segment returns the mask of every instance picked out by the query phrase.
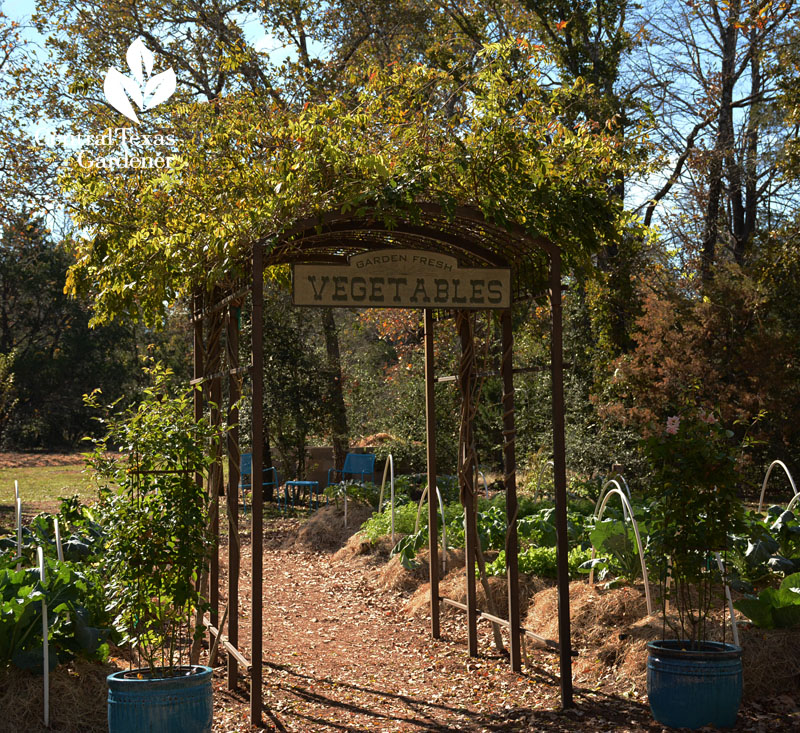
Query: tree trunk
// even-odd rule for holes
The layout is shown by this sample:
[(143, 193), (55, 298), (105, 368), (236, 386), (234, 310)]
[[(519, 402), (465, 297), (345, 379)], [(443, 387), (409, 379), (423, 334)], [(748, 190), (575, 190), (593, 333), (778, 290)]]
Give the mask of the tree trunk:
[(335, 466), (339, 471), (343, 468), (345, 457), (349, 449), (349, 431), (342, 387), (342, 378), (341, 361), (338, 334), (332, 308), (322, 308), (322, 325), (326, 344), (327, 360), (329, 407), (330, 411), (329, 415)]
[(735, 81), (735, 67), (738, 32), (738, 24), (741, 2), (737, 0), (730, 4), (728, 18), (722, 19), (715, 7), (715, 17), (721, 36), (722, 54), (720, 80), (721, 85), (718, 118), (718, 128), (709, 170), (709, 184), (705, 220), (705, 228), (701, 256), (701, 278), (703, 284), (708, 284), (713, 278), (713, 268), (717, 258), (717, 247), (719, 239), (719, 227), (723, 189), (723, 164), (733, 147), (734, 141), (733, 114), (732, 104)]
[(744, 265), (746, 255), (751, 243), (751, 239), (756, 226), (758, 203), (757, 171), (761, 105), (759, 101), (762, 93), (761, 49), (755, 45), (751, 50), (751, 84), (750, 95), (753, 100), (749, 113), (745, 139), (744, 182), (743, 200), (739, 207), (741, 214), (734, 230), (734, 258), (739, 265)]

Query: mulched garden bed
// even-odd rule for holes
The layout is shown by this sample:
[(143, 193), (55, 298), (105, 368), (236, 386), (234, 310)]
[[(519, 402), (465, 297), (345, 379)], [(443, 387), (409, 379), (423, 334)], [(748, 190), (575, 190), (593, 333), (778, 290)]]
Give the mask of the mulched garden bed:
[[(573, 587), (574, 640), (580, 656), (575, 659), (575, 709), (561, 712), (556, 655), (529, 645), (524, 675), (511, 674), (506, 657), (494, 650), (490, 625), (479, 623), (480, 658), (467, 656), (464, 614), (453, 610), (442, 614), (442, 639), (430, 640), (424, 604), (409, 603), (425, 588), (425, 572), (414, 573), (414, 583), (387, 565), (387, 542), (380, 543), (374, 553), (358, 539), (348, 540), (358, 523), (344, 530), (340, 511), (332, 507), (315, 514), (310, 520), (274, 518), (265, 521), (264, 581), (264, 681), (265, 729), (276, 731), (364, 731), (663, 731), (650, 717), (636, 646), (642, 643), (635, 626), (650, 623), (636, 618), (642, 611), (638, 591), (630, 588), (606, 597), (582, 584)], [(105, 677), (115, 666), (78, 664), (57, 669), (51, 690), (51, 730), (78, 733), (105, 730)], [(0, 731), (43, 731), (41, 677), (6, 671), (0, 679)], [(800, 712), (795, 695), (785, 693), (744, 703), (735, 731), (800, 731)], [(214, 675), (214, 732), (253, 731), (249, 723), (248, 677), (241, 677), (237, 690), (227, 691), (224, 655), (220, 655)], [(526, 623), (552, 634), (552, 590), (531, 580)], [(249, 657), (249, 538), (242, 537), (242, 597), (240, 649)], [(222, 550), (222, 605), (224, 609), (225, 554)], [(463, 572), (454, 556), (452, 574)]]

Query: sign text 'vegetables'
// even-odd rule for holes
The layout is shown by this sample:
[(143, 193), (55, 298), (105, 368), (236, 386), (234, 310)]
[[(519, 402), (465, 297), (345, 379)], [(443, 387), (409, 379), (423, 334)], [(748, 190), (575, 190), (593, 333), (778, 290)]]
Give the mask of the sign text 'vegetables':
[(440, 254), (414, 250), (384, 250), (352, 256), (346, 266), (332, 265), (298, 264), (293, 267), (293, 291), (295, 305), (375, 307), (478, 309), (498, 309), (510, 307), (511, 295), (510, 270), (499, 268), (460, 268), (455, 258)]

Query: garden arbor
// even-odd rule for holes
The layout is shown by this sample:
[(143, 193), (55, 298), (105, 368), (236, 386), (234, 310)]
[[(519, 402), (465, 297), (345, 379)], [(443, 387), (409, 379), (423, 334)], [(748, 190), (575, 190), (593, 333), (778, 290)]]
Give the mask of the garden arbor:
[[(460, 497), (465, 510), (467, 605), (440, 597), (436, 502), (429, 499), (431, 616), (431, 636), (438, 639), (440, 603), (449, 603), (467, 611), (468, 654), (477, 655), (477, 620), (482, 616), (509, 629), (511, 668), (520, 672), (522, 632), (520, 621), (516, 520), (517, 509), (514, 404), (514, 373), (549, 370), (552, 381), (552, 413), (558, 561), (559, 643), (562, 705), (572, 706), (571, 646), (569, 628), (569, 590), (564, 425), (561, 281), (561, 251), (547, 239), (533, 237), (517, 226), (491, 223), (478, 210), (462, 207), (446, 210), (435, 204), (417, 204), (408, 210), (361, 208), (356, 214), (333, 210), (296, 222), (278, 235), (256, 242), (252, 249), (252, 362), (249, 368), (238, 367), (238, 309), (245, 290), (220, 295), (207, 308), (198, 302), (195, 309), (195, 382), (206, 382), (209, 399), (220, 405), (222, 377), (230, 377), (229, 422), (236, 425), (240, 375), (249, 371), (252, 379), (252, 476), (262, 475), (263, 415), (263, 287), (265, 268), (278, 265), (293, 265), (295, 303), (305, 305), (363, 307), (412, 307), (424, 310), (425, 376), (428, 485), (435, 487), (436, 475), (433, 345), (434, 311), (453, 310), (461, 346), (460, 372), (455, 378), (462, 399), (458, 465)], [(506, 556), (508, 587), (508, 622), (477, 610), (475, 560), (477, 555), (476, 496), (477, 463), (472, 432), (477, 375), (472, 312), (487, 309), (500, 310), (502, 353), (499, 375), (503, 385), (503, 443), (507, 518)], [(239, 467), (238, 435), (233, 428), (228, 441), (229, 480), (227, 501), (230, 530), (228, 588), (228, 638), (221, 641), (229, 653), (229, 685), (235, 684), (239, 664), (251, 672), (251, 717), (254, 723), (261, 719), (263, 493), (252, 492), (252, 564), (251, 665), (237, 648), (239, 551), (237, 490)], [(550, 364), (514, 369), (511, 306), (515, 299), (548, 294), (552, 318)], [(211, 634), (219, 637), (219, 565), (212, 559), (211, 584)], [(220, 335), (226, 322), (227, 369), (221, 370)], [(222, 485), (221, 470), (211, 480), (210, 492), (215, 503)], [(202, 414), (202, 397), (197, 397), (196, 412)], [(204, 342), (203, 321), (209, 324)]]

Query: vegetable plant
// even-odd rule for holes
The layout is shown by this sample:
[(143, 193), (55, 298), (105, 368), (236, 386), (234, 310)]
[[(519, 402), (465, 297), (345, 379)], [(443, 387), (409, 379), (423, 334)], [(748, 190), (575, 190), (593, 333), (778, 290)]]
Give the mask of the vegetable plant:
[(800, 625), (800, 572), (785, 577), (778, 589), (772, 588), (767, 588), (761, 591), (757, 597), (752, 596), (738, 600), (734, 603), (734, 607), (752, 621), (754, 625), (765, 629), (780, 628), (792, 628)]
[(102, 616), (102, 609), (92, 608), (92, 600), (99, 597), (92, 586), (97, 577), (82, 572), (68, 563), (57, 562), (51, 558), (46, 560), (45, 582), (42, 582), (38, 568), (23, 567), (18, 571), (11, 567), (0, 568), (0, 667), (12, 663), (19, 668), (41, 671), (43, 662), (42, 601), (46, 601), (48, 608), (48, 637), (51, 650), (50, 667), (78, 656), (90, 659), (104, 659), (108, 653), (106, 641), (108, 630), (93, 625), (93, 619)]
[[(518, 553), (518, 566), (521, 573), (547, 578), (557, 578), (557, 552), (555, 547), (529, 547)], [(581, 565), (591, 558), (591, 552), (588, 548), (574, 547), (568, 553), (568, 564), (570, 578), (575, 579), (579, 577)], [(495, 560), (487, 564), (487, 573), (491, 575), (504, 575), (506, 571), (506, 558), (505, 551), (501, 551)]]
[[(590, 540), (596, 551), (597, 557), (581, 565), (581, 572), (588, 573), (594, 568), (598, 580), (603, 581), (612, 575), (618, 579), (632, 583), (641, 576), (641, 561), (634, 531), (631, 523), (608, 517), (596, 523), (589, 533)], [(640, 524), (640, 531), (644, 528)]]
[(793, 512), (785, 511), (782, 507), (771, 506), (764, 517), (752, 511), (747, 513), (743, 530), (730, 536), (731, 551), (728, 555), (730, 585), (740, 591), (752, 593), (754, 585), (767, 582), (777, 574), (789, 575), (800, 571), (800, 522)]

